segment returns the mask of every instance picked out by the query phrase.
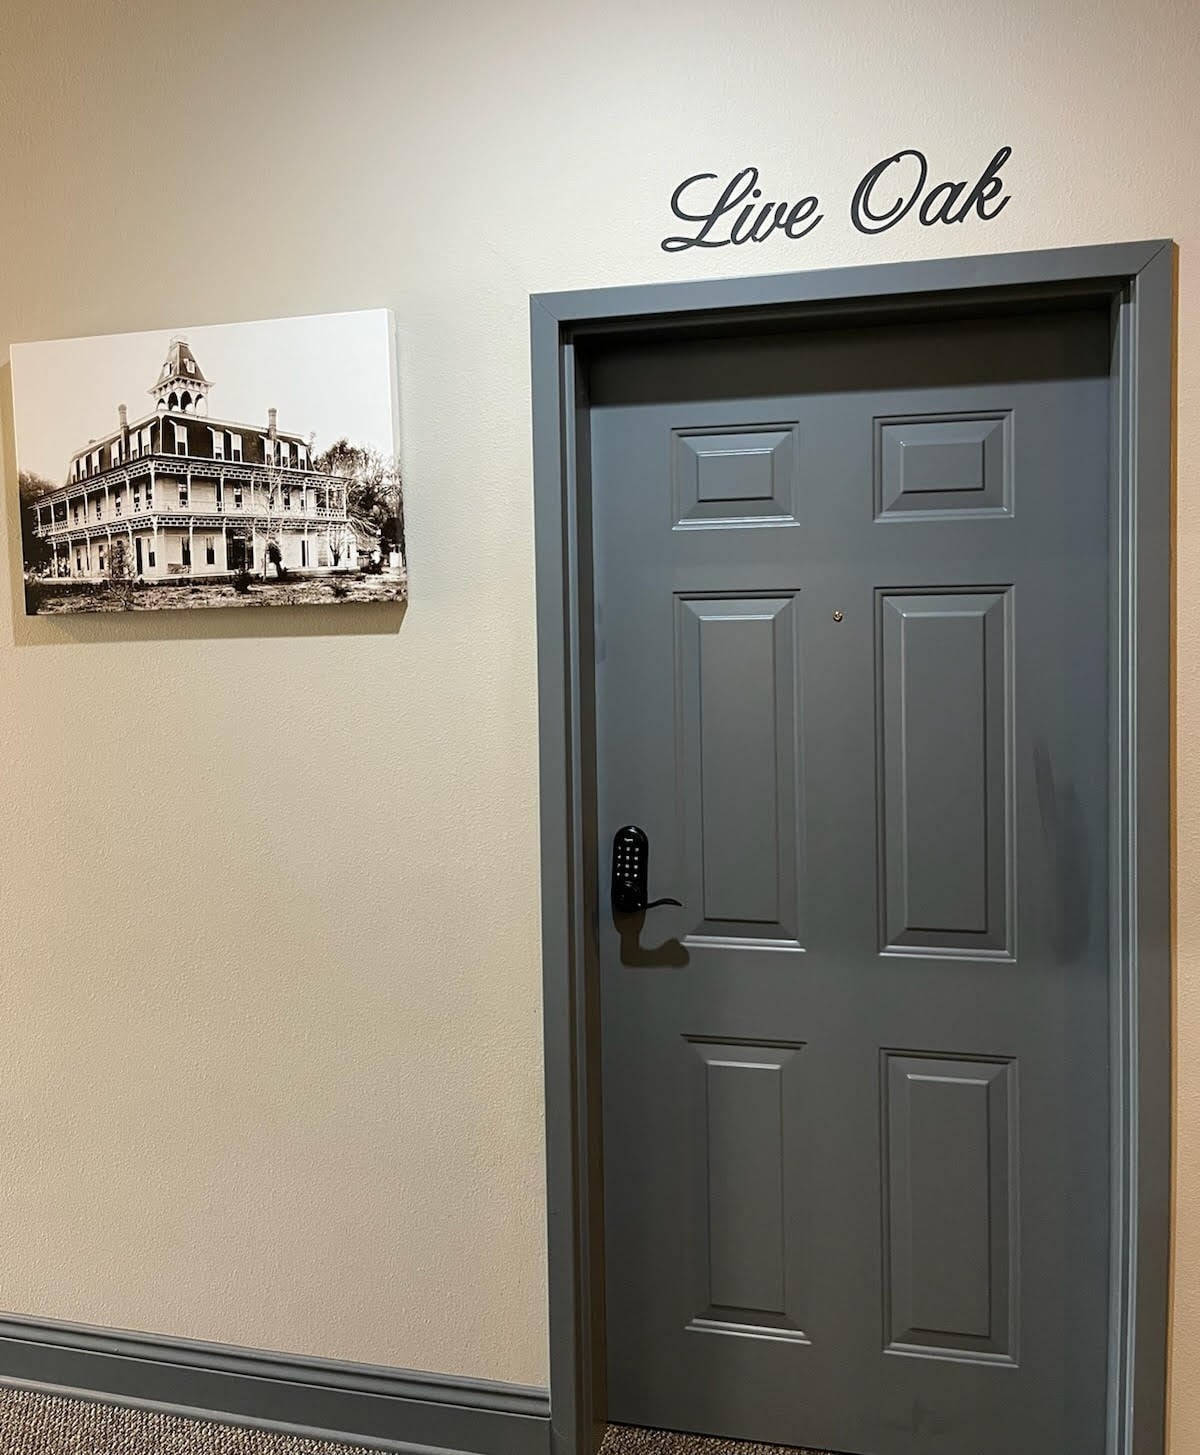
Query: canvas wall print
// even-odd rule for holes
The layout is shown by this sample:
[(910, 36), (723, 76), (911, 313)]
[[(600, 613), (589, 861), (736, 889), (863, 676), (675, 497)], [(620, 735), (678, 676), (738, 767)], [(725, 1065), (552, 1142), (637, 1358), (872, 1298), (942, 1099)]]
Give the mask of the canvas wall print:
[(398, 454), (394, 332), (387, 309), (13, 345), (11, 358), (27, 613), (33, 614), (401, 600), (407, 592), (403, 499)]

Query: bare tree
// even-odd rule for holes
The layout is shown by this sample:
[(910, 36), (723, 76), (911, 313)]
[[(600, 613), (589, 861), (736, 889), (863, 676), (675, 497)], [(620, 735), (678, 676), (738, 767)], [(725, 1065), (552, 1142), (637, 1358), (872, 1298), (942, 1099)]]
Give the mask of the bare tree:
[(132, 554), (127, 537), (118, 535), (112, 541), (108, 561), (108, 576), (115, 594), (120, 598), (123, 609), (131, 608), (134, 593), (135, 581)]
[(264, 519), (255, 518), (255, 528), (262, 527), (261, 574), (263, 581), (267, 578), (268, 566), (274, 563), (278, 576), (282, 577), (285, 573), (282, 555), (281, 522), (285, 484), (285, 472), (277, 467), (269, 467), (255, 480), (256, 504), (265, 512)]
[(334, 567), (339, 566), (343, 555), (348, 553), (349, 539), (349, 529), (344, 523), (337, 521), (331, 521), (328, 526), (326, 533), (331, 562)]

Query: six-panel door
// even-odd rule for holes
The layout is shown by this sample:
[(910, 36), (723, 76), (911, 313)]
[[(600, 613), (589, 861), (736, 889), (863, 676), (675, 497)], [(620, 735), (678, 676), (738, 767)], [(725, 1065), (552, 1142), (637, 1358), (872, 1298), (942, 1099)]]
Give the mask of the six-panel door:
[(609, 1416), (612, 1420), (875, 1455), (1092, 1455), (1102, 1447), (1108, 1194), (1106, 804), (1108, 329), (1105, 317), (1079, 312), (1054, 318), (994, 318), (633, 348), (593, 359), (590, 376), (596, 615), (597, 786), (601, 834), (635, 822), (649, 834), (649, 893), (684, 902), (615, 923), (599, 884)]

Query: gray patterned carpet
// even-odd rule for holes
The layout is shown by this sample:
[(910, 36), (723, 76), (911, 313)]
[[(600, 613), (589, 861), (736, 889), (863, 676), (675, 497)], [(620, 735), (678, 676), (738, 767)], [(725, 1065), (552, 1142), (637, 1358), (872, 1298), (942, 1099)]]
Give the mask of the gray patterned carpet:
[[(363, 1455), (359, 1450), (340, 1444), (207, 1422), (151, 1411), (51, 1395), (0, 1385), (0, 1455)], [(600, 1455), (820, 1455), (824, 1453), (623, 1426), (609, 1426)]]
[(742, 1442), (628, 1426), (610, 1425), (601, 1447), (601, 1455), (829, 1455), (824, 1452), (748, 1442)]
[(362, 1455), (343, 1445), (194, 1420), (147, 1410), (84, 1401), (0, 1386), (0, 1455)]

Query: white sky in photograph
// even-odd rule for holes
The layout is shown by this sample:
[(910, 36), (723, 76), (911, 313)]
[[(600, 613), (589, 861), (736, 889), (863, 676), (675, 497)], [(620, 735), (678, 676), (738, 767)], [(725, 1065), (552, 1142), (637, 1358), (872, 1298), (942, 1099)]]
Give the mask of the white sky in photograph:
[(268, 407), (278, 408), (278, 429), (314, 439), (318, 452), (340, 437), (393, 455), (396, 451), (391, 316), (383, 309), (287, 319), (193, 327), (14, 345), (11, 350), (16, 446), (19, 467), (62, 484), (75, 451), (116, 431), (118, 404), (126, 403), (131, 424), (154, 411), (148, 390), (156, 383), (172, 337), (185, 337), (211, 386), (208, 397), (208, 417), (266, 429)]

